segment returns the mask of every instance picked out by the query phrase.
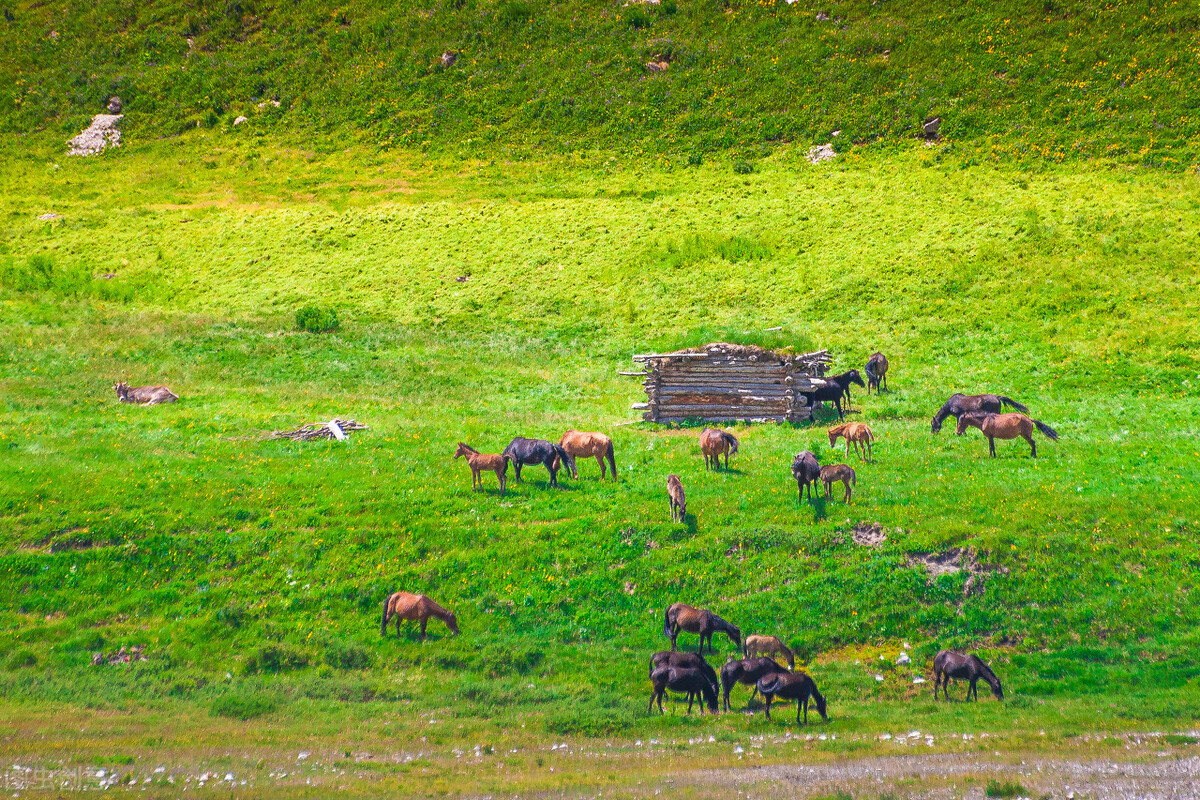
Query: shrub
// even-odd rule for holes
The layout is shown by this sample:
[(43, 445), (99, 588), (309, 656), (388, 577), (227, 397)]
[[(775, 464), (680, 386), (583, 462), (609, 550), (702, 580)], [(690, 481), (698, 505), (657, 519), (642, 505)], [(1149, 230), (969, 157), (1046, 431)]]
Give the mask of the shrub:
[(660, 6), (659, 11), (662, 15), (671, 16), (677, 13), (678, 8), (675, 0), (664, 0)]
[(652, 16), (641, 8), (634, 6), (626, 10), (624, 16), (625, 22), (633, 28), (639, 30), (650, 26), (652, 22)]
[(505, 25), (521, 25), (534, 17), (533, 5), (523, 0), (509, 0), (500, 6), (497, 15), (498, 21)]
[(733, 167), (734, 173), (742, 175), (754, 173), (754, 168), (752, 164), (744, 160), (739, 160), (734, 163)]
[(219, 696), (211, 705), (210, 711), (213, 715), (233, 719), (246, 720), (254, 718), (273, 712), (277, 707), (277, 703), (274, 697), (263, 693), (250, 693), (246, 694), (227, 694)]
[(697, 167), (703, 164), (703, 155), (699, 153), (695, 153), (690, 155), (687, 162), (689, 167)]
[(488, 644), (480, 651), (476, 661), (478, 671), (494, 676), (514, 673), (523, 675), (538, 667), (544, 659), (544, 653), (540, 650), (521, 645), (511, 646)]
[(358, 645), (335, 640), (327, 644), (323, 657), (326, 665), (340, 670), (367, 669), (372, 665), (372, 658), (369, 651)]
[(7, 659), (6, 666), (10, 670), (16, 670), (22, 668), (37, 666), (37, 658), (35, 654), (27, 649), (21, 649), (16, 651)]
[(295, 322), (297, 330), (313, 333), (333, 332), (339, 329), (340, 325), (336, 311), (331, 308), (323, 309), (312, 304), (298, 309), (295, 316)]
[(986, 797), (1008, 798), (1012, 798), (1028, 794), (1027, 790), (1019, 783), (1009, 782), (1002, 783), (994, 780), (988, 782), (986, 789)]
[(259, 672), (268, 672), (273, 673), (289, 671), (308, 666), (310, 662), (309, 655), (286, 644), (270, 644), (260, 648), (252, 654), (243, 667), (243, 673), (252, 674)]

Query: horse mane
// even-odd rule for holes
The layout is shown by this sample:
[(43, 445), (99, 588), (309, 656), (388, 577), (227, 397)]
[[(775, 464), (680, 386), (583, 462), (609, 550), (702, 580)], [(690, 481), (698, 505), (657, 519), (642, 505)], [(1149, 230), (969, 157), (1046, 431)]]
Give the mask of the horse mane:
[(977, 656), (971, 655), (985, 681), (994, 686), (1000, 680), (985, 662)]
[(426, 596), (426, 601), (428, 605), (429, 614), (445, 622), (448, 617), (453, 618), (455, 615), (451, 612)]
[(463, 448), (472, 453), (477, 454), (480, 452), (469, 445), (463, 442), (459, 442), (458, 445), (459, 448)]
[(828, 433), (832, 436), (837, 435), (844, 435), (844, 432), (851, 423), (845, 422), (828, 429)]
[(715, 614), (712, 614), (714, 628), (736, 637), (741, 640), (741, 631), (734, 625), (724, 620)]

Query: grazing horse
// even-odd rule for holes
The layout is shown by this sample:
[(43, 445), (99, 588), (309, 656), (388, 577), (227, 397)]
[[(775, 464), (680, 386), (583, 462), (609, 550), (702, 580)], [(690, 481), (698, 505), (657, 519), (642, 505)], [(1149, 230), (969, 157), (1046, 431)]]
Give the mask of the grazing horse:
[(569, 475), (575, 472), (575, 459), (561, 447), (545, 440), (515, 437), (503, 451), (503, 456), (513, 462), (516, 481), (521, 482), (521, 466), (531, 464), (544, 464), (550, 475), (549, 485), (557, 486), (557, 473), (561, 465), (566, 464)]
[(725, 469), (728, 469), (728, 462), (729, 456), (738, 452), (739, 442), (735, 436), (723, 430), (706, 428), (701, 432), (700, 441), (700, 446), (705, 459), (706, 468), (713, 469), (721, 469), (720, 456), (725, 455)]
[[(607, 435), (595, 432), (581, 432), (569, 429), (560, 439), (559, 446), (573, 458), (588, 457), (595, 457), (602, 471), (602, 479), (606, 477), (605, 457), (611, 467), (613, 480), (617, 480), (617, 472), (612, 441)], [(572, 461), (571, 466), (572, 478), (578, 479), (578, 474)]]
[(820, 466), (814, 454), (810, 451), (802, 451), (796, 455), (792, 465), (792, 473), (798, 483), (798, 501), (803, 500), (807, 488), (810, 500), (816, 489), (816, 483), (820, 476)]
[(774, 657), (781, 656), (785, 658), (790, 669), (795, 669), (795, 655), (777, 636), (763, 635), (748, 635), (743, 645), (743, 654), (746, 659), (755, 656), (770, 656)]
[(162, 403), (173, 403), (179, 398), (165, 386), (129, 387), (126, 382), (120, 382), (112, 387), (117, 394), (119, 402), (140, 404), (146, 406)]
[(968, 426), (979, 428), (989, 441), (990, 455), (996, 458), (995, 438), (1006, 440), (1022, 437), (1031, 445), (1031, 457), (1036, 458), (1036, 446), (1031, 434), (1035, 425), (1043, 435), (1055, 442), (1060, 438), (1056, 431), (1039, 420), (1035, 420), (1023, 414), (1017, 413), (996, 414), (992, 413), (971, 412), (958, 416), (956, 433), (962, 436)]
[(703, 655), (705, 640), (707, 639), (710, 652), (714, 652), (712, 637), (715, 632), (724, 632), (736, 646), (741, 644), (741, 634), (739, 629), (707, 610), (695, 608), (685, 603), (674, 603), (666, 611), (664, 617), (664, 634), (671, 639), (671, 649), (675, 651), (678, 634), (683, 631), (700, 634), (700, 646), (699, 653)]
[(384, 604), (381, 627), (381, 636), (386, 636), (388, 622), (394, 617), (396, 621), (396, 629), (398, 638), (400, 636), (400, 620), (414, 620), (419, 623), (421, 640), (425, 640), (427, 623), (430, 616), (443, 621), (454, 635), (458, 635), (460, 631), (454, 614), (436, 603), (425, 595), (398, 591), (389, 596)]
[(856, 474), (852, 467), (843, 464), (820, 467), (820, 478), (824, 486), (826, 500), (830, 498), (832, 493), (832, 484), (840, 480), (845, 488), (843, 503), (849, 503), (851, 499), (852, 487), (856, 482)]
[(839, 420), (843, 419), (843, 411), (842, 402), (845, 398), (846, 411), (850, 411), (850, 384), (856, 384), (865, 388), (865, 384), (856, 368), (844, 373), (824, 378), (826, 385), (818, 388), (811, 392), (801, 393), (807, 398), (809, 407), (813, 407), (818, 402), (830, 401), (834, 403), (839, 415)]
[(935, 680), (934, 697), (936, 701), (940, 684), (944, 696), (948, 701), (948, 685), (951, 678), (969, 681), (967, 696), (968, 701), (974, 695), (977, 702), (977, 681), (982, 678), (989, 686), (993, 695), (999, 700), (1003, 700), (1003, 692), (1000, 680), (984, 662), (977, 656), (949, 650), (941, 650), (934, 658), (934, 674)]
[(864, 370), (867, 375), (867, 394), (874, 387), (877, 394), (886, 389), (887, 385), (886, 377), (889, 367), (888, 359), (881, 353), (877, 351), (870, 356)]
[(735, 683), (754, 686), (750, 700), (758, 693), (757, 682), (763, 677), (780, 672), (786, 672), (785, 668), (770, 657), (749, 657), (739, 660), (730, 661), (723, 665), (720, 672), (720, 676), (723, 698), (723, 710), (730, 711), (730, 696), (731, 690)]
[(651, 675), (656, 669), (666, 666), (698, 669), (708, 677), (715, 691), (719, 688), (719, 679), (712, 666), (702, 656), (692, 653), (677, 651), (661, 651), (651, 656), (650, 669)]
[(766, 699), (766, 718), (770, 720), (770, 708), (772, 700), (777, 696), (782, 699), (797, 699), (797, 723), (801, 723), (801, 709), (803, 709), (803, 722), (807, 725), (807, 713), (810, 696), (814, 701), (816, 709), (823, 719), (828, 721), (825, 698), (820, 694), (812, 678), (805, 673), (778, 672), (761, 678), (758, 682), (757, 689)]
[(672, 522), (684, 522), (686, 515), (686, 500), (684, 491), (679, 477), (675, 474), (670, 474), (667, 479), (667, 488)]
[(863, 461), (863, 450), (867, 453), (866, 461), (870, 462), (872, 458), (871, 445), (875, 438), (869, 427), (863, 423), (850, 422), (831, 427), (828, 431), (830, 446), (834, 447), (839, 436), (845, 438), (846, 454), (848, 458), (852, 442), (856, 453)]
[(1022, 413), (1028, 413), (1028, 408), (1006, 396), (989, 394), (973, 395), (964, 395), (960, 393), (955, 393), (945, 402), (933, 418), (931, 427), (932, 433), (937, 434), (941, 430), (944, 420), (950, 416), (958, 417), (962, 414), (976, 411), (996, 413), (1001, 413), (1004, 404)]
[(704, 705), (708, 705), (709, 712), (718, 713), (717, 694), (714, 686), (702, 670), (693, 668), (664, 666), (653, 670), (650, 674), (653, 690), (647, 712), (651, 712), (657, 699), (660, 713), (663, 713), (662, 698), (666, 690), (687, 694), (689, 715), (695, 698), (702, 696), (704, 701), (700, 708), (700, 714), (704, 714)]
[(472, 472), (473, 484), (473, 491), (477, 491), (482, 485), (480, 472), (484, 470), (490, 470), (494, 472), (498, 480), (501, 495), (506, 494), (506, 476), (508, 464), (508, 460), (505, 456), (496, 454), (482, 454), (465, 443), (459, 442), (453, 458), (465, 457)]

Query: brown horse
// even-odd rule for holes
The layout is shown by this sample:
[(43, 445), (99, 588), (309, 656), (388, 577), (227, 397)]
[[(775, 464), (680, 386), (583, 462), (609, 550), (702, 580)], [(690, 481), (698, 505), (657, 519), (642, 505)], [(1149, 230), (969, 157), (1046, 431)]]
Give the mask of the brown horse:
[[(606, 477), (605, 457), (611, 467), (613, 480), (617, 480), (617, 472), (612, 441), (607, 435), (595, 432), (580, 432), (572, 429), (563, 434), (559, 444), (567, 453), (576, 458), (583, 457), (595, 457), (602, 471), (602, 479)], [(574, 464), (569, 465), (572, 471), (572, 477), (578, 480), (578, 474)]]
[(754, 686), (750, 700), (757, 694), (757, 682), (763, 677), (780, 672), (786, 672), (785, 668), (778, 664), (773, 658), (765, 657), (749, 657), (739, 660), (730, 661), (722, 666), (720, 676), (723, 698), (723, 710), (730, 711), (730, 705), (729, 699), (732, 687), (736, 683)]
[(416, 620), (420, 627), (420, 639), (425, 640), (427, 623), (430, 617), (443, 621), (454, 635), (458, 635), (460, 631), (454, 614), (436, 603), (424, 595), (398, 591), (389, 596), (384, 604), (381, 627), (381, 636), (386, 636), (388, 622), (394, 617), (396, 621), (396, 631), (399, 638), (401, 620)]
[(967, 700), (971, 699), (972, 695), (978, 700), (976, 681), (983, 679), (989, 686), (993, 695), (999, 700), (1003, 700), (1003, 692), (1000, 680), (982, 660), (974, 655), (948, 650), (941, 650), (934, 658), (934, 674), (935, 680), (934, 697), (936, 701), (940, 685), (944, 696), (948, 701), (948, 685), (951, 678), (969, 681)]
[(179, 398), (165, 386), (129, 387), (126, 382), (120, 382), (112, 387), (117, 394), (119, 402), (140, 404), (146, 406), (162, 403), (173, 403)]
[(1006, 440), (1022, 437), (1031, 445), (1031, 457), (1036, 458), (1036, 445), (1031, 435), (1034, 427), (1053, 442), (1060, 438), (1056, 431), (1039, 420), (1035, 420), (1023, 414), (1017, 413), (996, 414), (992, 413), (973, 412), (959, 415), (956, 432), (962, 436), (968, 426), (979, 428), (989, 441), (990, 455), (996, 458), (995, 438)]
[(726, 431), (715, 429), (706, 428), (701, 432), (700, 441), (700, 447), (705, 458), (706, 468), (713, 469), (721, 469), (720, 456), (725, 455), (725, 469), (728, 469), (728, 462), (729, 456), (738, 452), (739, 444), (738, 439)]
[(840, 480), (844, 487), (844, 502), (849, 503), (851, 499), (852, 486), (856, 484), (856, 474), (852, 467), (844, 464), (826, 466), (820, 467), (820, 478), (823, 483), (826, 499), (830, 499), (832, 492), (832, 484)]
[(889, 366), (887, 358), (880, 352), (875, 352), (869, 358), (865, 368), (867, 376), (867, 393), (870, 394), (871, 388), (875, 388), (877, 394), (887, 389), (886, 377)]
[(875, 438), (869, 427), (863, 423), (853, 422), (848, 422), (831, 427), (828, 431), (830, 446), (834, 447), (838, 438), (844, 437), (846, 448), (846, 456), (849, 456), (851, 444), (853, 444), (856, 453), (863, 461), (863, 453), (865, 449), (867, 463), (872, 460), (871, 445)]
[(967, 395), (956, 393), (947, 400), (935, 415), (932, 421), (931, 429), (934, 434), (939, 433), (946, 418), (952, 416), (957, 417), (964, 413), (977, 411), (984, 412), (1001, 413), (1005, 405), (1010, 407), (1022, 413), (1028, 413), (1028, 408), (1022, 404), (1006, 396), (989, 394)]
[(718, 711), (716, 690), (705, 674), (700, 669), (665, 666), (652, 671), (650, 677), (653, 687), (648, 712), (652, 711), (656, 699), (661, 713), (663, 713), (662, 698), (667, 689), (675, 692), (686, 693), (688, 701), (688, 713), (690, 714), (694, 698), (702, 696), (704, 701), (699, 708), (703, 716), (705, 704), (713, 714)]
[(686, 515), (686, 500), (684, 491), (679, 477), (675, 474), (670, 474), (667, 479), (667, 490), (669, 499), (671, 518), (671, 522), (684, 522)]
[(766, 718), (770, 720), (770, 707), (774, 697), (797, 700), (797, 724), (801, 722), (801, 711), (803, 708), (803, 722), (807, 725), (807, 713), (810, 696), (814, 701), (816, 708), (822, 719), (827, 720), (825, 699), (819, 692), (812, 678), (805, 673), (778, 672), (760, 679), (757, 685), (758, 691), (763, 694), (766, 700)]
[(743, 654), (746, 659), (755, 656), (769, 656), (774, 657), (781, 656), (785, 658), (790, 669), (795, 669), (795, 655), (777, 636), (763, 635), (748, 635), (745, 640), (743, 646)]
[(489, 470), (494, 472), (498, 480), (501, 496), (506, 494), (506, 476), (508, 465), (508, 459), (499, 454), (482, 454), (465, 443), (459, 442), (453, 458), (465, 457), (472, 472), (474, 492), (482, 487), (480, 471)]
[(685, 603), (674, 603), (666, 610), (664, 618), (664, 634), (671, 638), (671, 649), (675, 651), (677, 638), (681, 631), (700, 634), (700, 646), (699, 653), (703, 655), (705, 640), (707, 639), (710, 652), (714, 652), (712, 637), (715, 632), (725, 632), (735, 645), (741, 645), (741, 634), (739, 629), (707, 610), (695, 608)]
[(650, 674), (662, 667), (677, 667), (698, 669), (708, 677), (715, 691), (719, 688), (719, 683), (717, 674), (702, 655), (677, 651), (661, 651), (651, 656), (650, 667)]
[(792, 473), (798, 484), (798, 501), (802, 501), (806, 490), (810, 500), (816, 489), (816, 482), (820, 476), (820, 467), (815, 455), (810, 451), (802, 451), (795, 456), (792, 466)]

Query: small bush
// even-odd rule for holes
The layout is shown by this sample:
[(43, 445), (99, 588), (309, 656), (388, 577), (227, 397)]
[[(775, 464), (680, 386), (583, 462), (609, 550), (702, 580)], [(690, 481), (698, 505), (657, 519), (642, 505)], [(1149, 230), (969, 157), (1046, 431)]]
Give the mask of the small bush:
[(295, 322), (297, 330), (313, 333), (322, 333), (335, 331), (339, 329), (340, 325), (336, 311), (332, 308), (324, 309), (313, 305), (309, 305), (297, 310), (295, 317)]
[(754, 173), (754, 168), (752, 164), (743, 160), (734, 162), (733, 169), (736, 174), (743, 175)]
[(671, 16), (677, 13), (678, 8), (675, 0), (664, 0), (660, 6), (659, 11), (662, 15)]
[(689, 167), (697, 167), (702, 165), (703, 161), (703, 157), (701, 153), (696, 153), (689, 156), (687, 163)]
[(1021, 784), (1012, 782), (1000, 782), (993, 780), (988, 782), (986, 789), (986, 797), (1011, 798), (1027, 795), (1027, 791)]
[(243, 667), (243, 673), (252, 674), (260, 672), (271, 673), (290, 671), (308, 666), (310, 662), (309, 655), (285, 644), (270, 644), (260, 648), (252, 654)]
[(517, 673), (524, 675), (540, 666), (544, 658), (544, 653), (540, 650), (520, 645), (510, 646), (490, 644), (482, 648), (476, 660), (477, 671), (494, 676)]
[(505, 25), (521, 25), (534, 17), (534, 10), (531, 4), (522, 0), (508, 0), (499, 7), (497, 18), (499, 22)]
[(327, 645), (323, 656), (325, 664), (336, 669), (346, 670), (367, 669), (372, 665), (372, 658), (370, 652), (359, 645), (337, 641), (332, 641)]
[(634, 6), (626, 10), (624, 16), (625, 22), (633, 28), (639, 30), (650, 26), (653, 19), (651, 15), (641, 8)]
[(37, 662), (37, 658), (35, 654), (27, 649), (21, 649), (14, 652), (6, 661), (6, 667), (10, 670), (14, 670), (36, 666)]
[(227, 694), (219, 696), (211, 705), (210, 711), (213, 715), (232, 719), (247, 720), (276, 711), (277, 703), (274, 697), (263, 693), (250, 693), (248, 694)]

